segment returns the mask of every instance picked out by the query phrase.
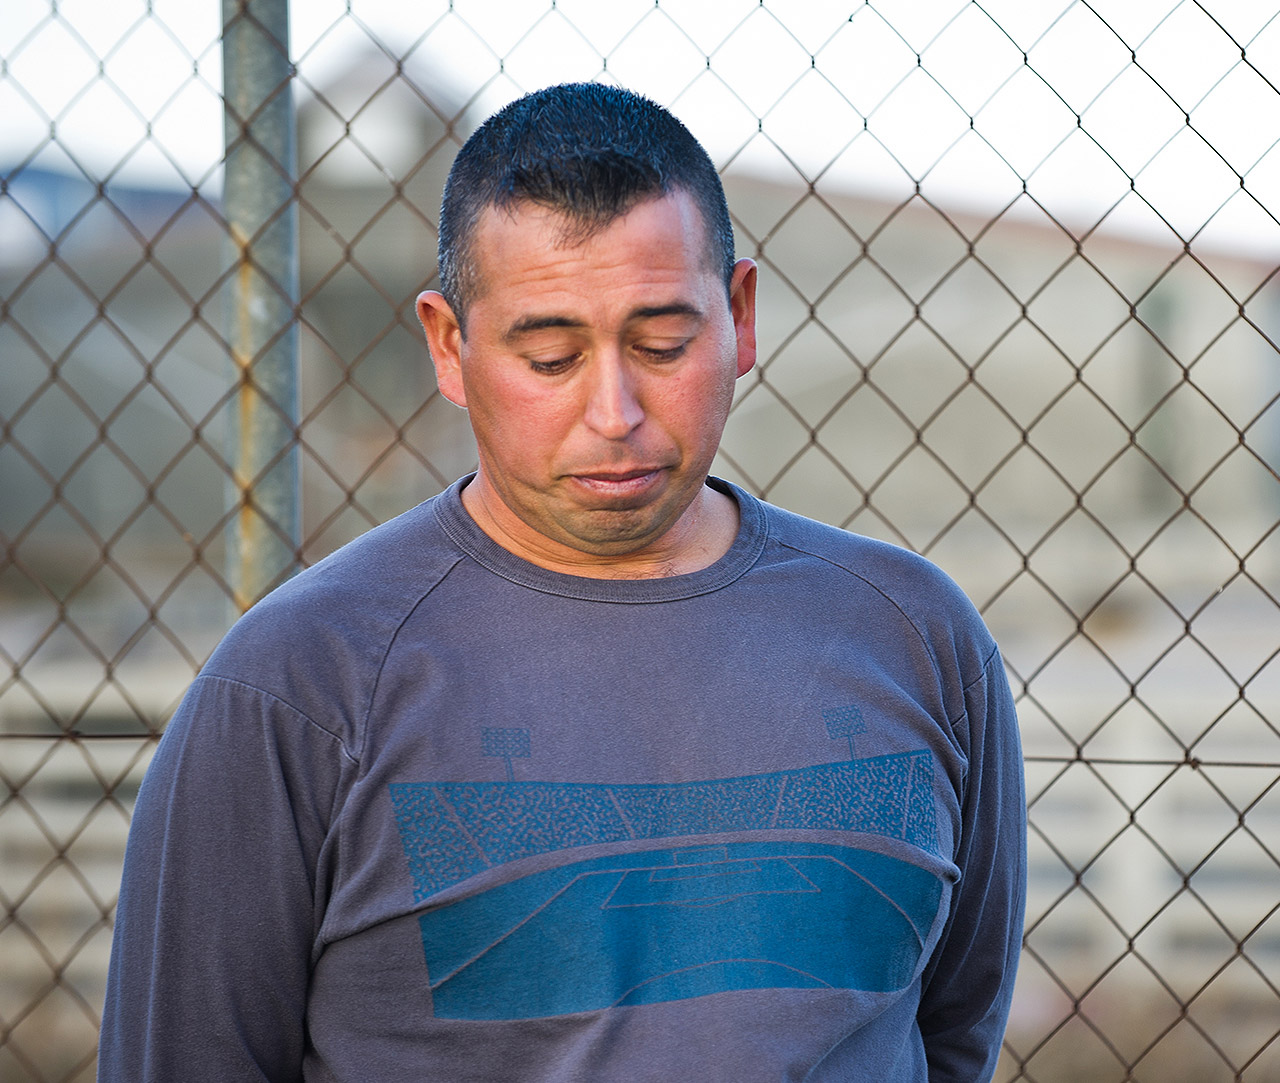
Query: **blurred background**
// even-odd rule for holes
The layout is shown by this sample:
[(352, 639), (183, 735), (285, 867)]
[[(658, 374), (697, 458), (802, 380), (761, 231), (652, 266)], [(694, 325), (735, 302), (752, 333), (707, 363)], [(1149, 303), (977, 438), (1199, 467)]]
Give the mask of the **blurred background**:
[(723, 171), (740, 252), (761, 266), (761, 364), (740, 386), (716, 471), (774, 503), (927, 553), (968, 590), (1002, 645), (1017, 699), (1027, 760), (1031, 877), (1025, 948), (1000, 1081), (1280, 1080), (1280, 89), (1280, 17), (1255, 0), (805, 0), (453, 0), (310, 0), (289, 10), (286, 0), (4, 0), (0, 28), (0, 1082), (91, 1081), (114, 905), (131, 804), (158, 735), (191, 677), (238, 612), (292, 571), (439, 490), (474, 464), (466, 416), (437, 395), (412, 300), (435, 281), (435, 223), (443, 178), (460, 143), (489, 112), (529, 89), (568, 79), (617, 81), (666, 103), (706, 145)]

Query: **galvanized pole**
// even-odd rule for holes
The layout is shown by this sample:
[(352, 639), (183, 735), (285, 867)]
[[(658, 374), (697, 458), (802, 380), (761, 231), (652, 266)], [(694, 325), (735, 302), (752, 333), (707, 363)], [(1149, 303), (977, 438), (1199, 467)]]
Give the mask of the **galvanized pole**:
[(237, 512), (228, 537), (228, 572), (237, 608), (242, 612), (297, 570), (300, 530), (297, 436), (298, 412), (298, 284), (295, 120), (288, 43), (288, 0), (223, 0), (223, 52), (226, 151), (224, 194), (225, 211), (238, 265), (232, 286), (230, 341), (239, 386), (230, 424)]

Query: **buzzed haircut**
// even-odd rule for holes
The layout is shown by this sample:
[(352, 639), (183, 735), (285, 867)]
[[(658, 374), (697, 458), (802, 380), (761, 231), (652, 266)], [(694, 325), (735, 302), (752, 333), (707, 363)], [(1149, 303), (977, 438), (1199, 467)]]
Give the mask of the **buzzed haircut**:
[(613, 86), (589, 82), (555, 85), (522, 97), (493, 115), (470, 136), (454, 160), (444, 191), (440, 217), (438, 251), (440, 288), (465, 333), (465, 311), (484, 286), (478, 279), (473, 248), (476, 227), (486, 207), (506, 210), (524, 201), (548, 208), (566, 217), (566, 243), (581, 243), (628, 212), (641, 201), (683, 190), (694, 199), (705, 229), (708, 266), (720, 272), (728, 291), (735, 263), (732, 227), (720, 177), (705, 150), (673, 113), (644, 96)]

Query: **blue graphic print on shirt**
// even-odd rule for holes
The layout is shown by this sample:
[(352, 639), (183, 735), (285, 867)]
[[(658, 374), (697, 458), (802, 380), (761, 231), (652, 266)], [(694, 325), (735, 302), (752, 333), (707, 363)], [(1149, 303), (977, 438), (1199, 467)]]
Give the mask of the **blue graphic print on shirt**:
[[(436, 1016), (463, 1019), (532, 1018), (756, 988), (828, 987), (880, 991), (899, 990), (910, 981), (942, 896), (937, 876), (906, 861), (853, 847), (787, 842), (743, 842), (707, 846), (665, 847), (565, 862), (421, 914), (419, 921)], [(491, 866), (591, 845), (775, 829), (842, 830), (890, 836), (936, 854), (931, 758), (920, 752), (748, 777), (669, 785), (596, 785), (530, 782), (400, 784), (390, 789), (418, 901)]]

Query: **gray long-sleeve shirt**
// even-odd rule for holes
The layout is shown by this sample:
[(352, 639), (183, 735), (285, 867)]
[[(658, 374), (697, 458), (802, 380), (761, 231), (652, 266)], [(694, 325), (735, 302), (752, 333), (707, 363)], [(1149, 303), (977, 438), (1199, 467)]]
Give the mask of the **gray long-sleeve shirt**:
[(727, 486), (742, 512), (738, 540), (722, 560), (690, 576), (620, 581), (563, 576), (520, 561), (479, 532), (461, 505), (460, 483), (300, 574), (239, 621), (196, 680), (162, 741), (137, 803), (121, 893), (100, 1054), (101, 1083), (230, 1081), (705, 1080), (982, 1081), (994, 1071), (1019, 949), (1025, 873), (1024, 806), (1017, 723), (998, 651), (971, 605), (943, 573), (913, 554), (788, 514)]

